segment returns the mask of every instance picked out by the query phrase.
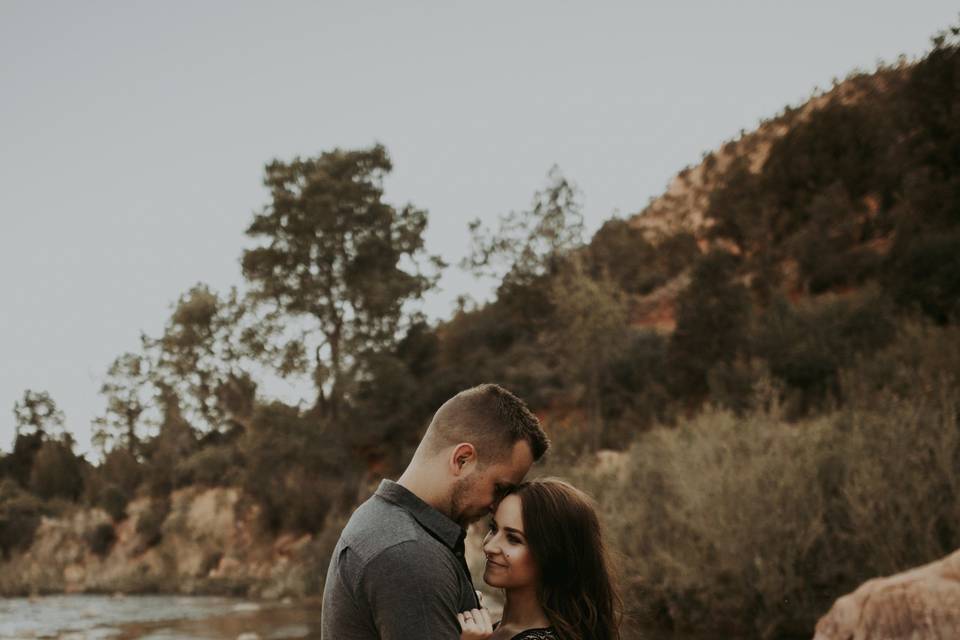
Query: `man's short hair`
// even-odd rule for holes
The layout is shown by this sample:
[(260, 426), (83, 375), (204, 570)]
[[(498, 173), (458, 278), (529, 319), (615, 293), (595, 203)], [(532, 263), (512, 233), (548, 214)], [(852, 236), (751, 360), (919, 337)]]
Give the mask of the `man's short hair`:
[(469, 442), (476, 447), (481, 466), (509, 458), (515, 443), (521, 439), (528, 442), (534, 460), (539, 460), (549, 448), (550, 443), (537, 418), (520, 398), (499, 385), (487, 383), (462, 391), (446, 402), (437, 410), (424, 437), (430, 452), (436, 452), (462, 442)]

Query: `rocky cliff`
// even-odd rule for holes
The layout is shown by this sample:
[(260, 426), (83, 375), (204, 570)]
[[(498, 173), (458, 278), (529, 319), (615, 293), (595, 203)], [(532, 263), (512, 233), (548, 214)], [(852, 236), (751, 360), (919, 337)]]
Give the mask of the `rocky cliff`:
[[(0, 563), (0, 596), (70, 592), (161, 592), (191, 594), (219, 594), (271, 598), (304, 596), (321, 591), (329, 548), (336, 539), (335, 533), (314, 535), (272, 534), (259, 528), (257, 506), (246, 503), (237, 488), (190, 488), (175, 491), (170, 497), (169, 508), (154, 526), (144, 526), (146, 519), (157, 516), (152, 498), (138, 498), (127, 505), (127, 517), (117, 524), (101, 509), (78, 510), (61, 518), (43, 518), (30, 547)], [(333, 522), (325, 531), (339, 532), (339, 525)]]

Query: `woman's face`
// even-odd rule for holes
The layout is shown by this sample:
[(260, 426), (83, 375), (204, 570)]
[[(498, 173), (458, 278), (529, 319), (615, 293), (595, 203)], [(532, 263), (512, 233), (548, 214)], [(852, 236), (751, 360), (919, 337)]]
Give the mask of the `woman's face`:
[(491, 529), (484, 539), (483, 548), (487, 561), (484, 576), (485, 582), (493, 587), (504, 588), (516, 588), (534, 585), (538, 578), (538, 572), (523, 528), (521, 499), (516, 495), (512, 494), (505, 497), (499, 504), (491, 522)]

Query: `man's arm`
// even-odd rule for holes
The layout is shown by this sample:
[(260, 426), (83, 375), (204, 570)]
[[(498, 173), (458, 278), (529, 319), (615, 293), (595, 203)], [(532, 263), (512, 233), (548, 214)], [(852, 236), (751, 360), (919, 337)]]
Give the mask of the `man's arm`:
[(459, 640), (460, 630), (456, 617), (459, 605), (459, 586), (456, 564), (437, 551), (415, 541), (408, 541), (390, 547), (371, 560), (364, 569), (360, 586), (371, 612), (381, 640), (409, 640), (413, 638), (427, 638), (431, 640)]

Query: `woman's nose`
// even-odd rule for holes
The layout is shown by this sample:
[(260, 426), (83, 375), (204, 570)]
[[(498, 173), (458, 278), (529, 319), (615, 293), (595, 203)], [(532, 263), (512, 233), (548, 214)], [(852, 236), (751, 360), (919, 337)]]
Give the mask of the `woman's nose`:
[(499, 551), (499, 544), (496, 543), (497, 535), (491, 535), (484, 543), (482, 547), (483, 551), (486, 555), (496, 555)]

